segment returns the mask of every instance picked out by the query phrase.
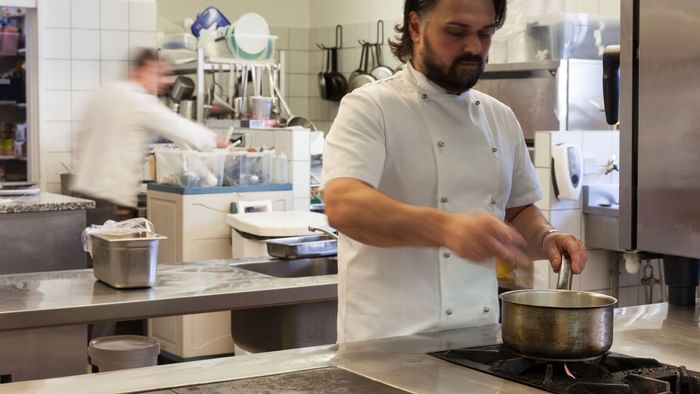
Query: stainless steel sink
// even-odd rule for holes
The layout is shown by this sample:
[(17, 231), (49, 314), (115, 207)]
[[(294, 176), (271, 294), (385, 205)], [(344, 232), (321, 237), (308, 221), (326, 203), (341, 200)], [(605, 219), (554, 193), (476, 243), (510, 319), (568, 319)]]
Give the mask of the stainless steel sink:
[(276, 260), (259, 262), (243, 263), (237, 263), (232, 266), (242, 269), (259, 273), (276, 277), (305, 277), (337, 274), (337, 259), (334, 257), (324, 257), (322, 258), (301, 259), (293, 260)]
[[(231, 334), (236, 345), (246, 351), (255, 353), (336, 343), (337, 300), (325, 300), (317, 302), (231, 311)], [(234, 267), (276, 277), (304, 277), (337, 274), (337, 259), (333, 257), (290, 260), (275, 260), (255, 262), (245, 262), (232, 264)]]

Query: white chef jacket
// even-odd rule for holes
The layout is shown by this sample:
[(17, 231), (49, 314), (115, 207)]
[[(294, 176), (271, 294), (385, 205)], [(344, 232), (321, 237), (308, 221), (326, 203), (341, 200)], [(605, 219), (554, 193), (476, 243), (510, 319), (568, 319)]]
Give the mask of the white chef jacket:
[(107, 200), (123, 206), (136, 207), (145, 157), (149, 143), (153, 142), (156, 135), (160, 135), (184, 147), (190, 146), (200, 150), (210, 150), (216, 148), (216, 135), (207, 129), (176, 114), (163, 105), (155, 96), (150, 94), (138, 83), (131, 81), (122, 81), (106, 85), (96, 92), (93, 100), (88, 107), (79, 135), (76, 139), (78, 146), (75, 162), (77, 171), (72, 190), (93, 197)]
[[(503, 220), (506, 208), (524, 206), (540, 200), (542, 196), (520, 127), (511, 109), (495, 99), (473, 89), (459, 96), (449, 95), (410, 66), (391, 78), (368, 85), (346, 96), (327, 138), (324, 154), (323, 185), (336, 178), (353, 178), (363, 181), (390, 197), (408, 204), (433, 207), (451, 212), (487, 211)], [(445, 248), (429, 247), (404, 247), (382, 248), (366, 245), (341, 234), (338, 248), (339, 268), (338, 342), (346, 342), (496, 323), (499, 316), (495, 262), (475, 263), (461, 259)]]

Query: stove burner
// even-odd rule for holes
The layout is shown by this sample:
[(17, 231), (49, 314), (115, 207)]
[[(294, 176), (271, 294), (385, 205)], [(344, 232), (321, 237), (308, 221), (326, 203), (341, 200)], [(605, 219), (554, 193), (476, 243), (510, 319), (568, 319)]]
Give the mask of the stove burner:
[(431, 355), (444, 360), (554, 393), (609, 394), (619, 393), (642, 394), (657, 394), (661, 393), (684, 394), (688, 393), (700, 394), (700, 373), (690, 372), (684, 367), (675, 367), (660, 363), (656, 360), (648, 358), (637, 358), (614, 353), (608, 353), (598, 358), (577, 362), (558, 362), (521, 357), (502, 345), (487, 346), (438, 352)]

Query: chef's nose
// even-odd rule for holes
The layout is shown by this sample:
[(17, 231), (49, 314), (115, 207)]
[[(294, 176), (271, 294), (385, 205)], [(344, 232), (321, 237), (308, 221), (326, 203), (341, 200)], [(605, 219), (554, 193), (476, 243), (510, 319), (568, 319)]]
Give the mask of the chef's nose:
[(463, 50), (464, 53), (475, 54), (480, 54), (482, 49), (482, 45), (481, 38), (478, 34), (469, 34), (465, 39)]

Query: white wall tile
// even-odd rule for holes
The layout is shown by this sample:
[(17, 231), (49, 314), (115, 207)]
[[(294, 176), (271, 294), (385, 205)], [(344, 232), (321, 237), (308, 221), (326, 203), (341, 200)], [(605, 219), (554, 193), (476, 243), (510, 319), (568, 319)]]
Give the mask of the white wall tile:
[(551, 132), (550, 135), (551, 141), (551, 145), (554, 146), (561, 144), (570, 144), (582, 147), (582, 135), (580, 131), (559, 131), (557, 132)]
[(44, 27), (57, 28), (70, 28), (70, 0), (46, 0), (41, 3), (40, 13), (44, 14), (43, 21), (44, 19)]
[(552, 186), (551, 179), (551, 169), (547, 168), (535, 168), (538, 182), (542, 190), (544, 196), (541, 200), (536, 203), (536, 206), (542, 210), (550, 210), (552, 202), (551, 200), (553, 193), (551, 190)]
[(83, 120), (94, 92), (92, 91), (75, 91), (71, 93), (72, 109), (72, 120), (77, 121)]
[(587, 0), (576, 0), (576, 12), (580, 13), (599, 14), (600, 9), (599, 8), (599, 2), (594, 0), (595, 1)]
[(288, 51), (288, 67), (287, 69), (289, 73), (298, 74), (308, 74), (309, 70), (309, 57), (308, 52), (304, 51)]
[(328, 119), (328, 112), (329, 106), (327, 101), (323, 100), (319, 97), (313, 97), (309, 99), (309, 117), (313, 120), (323, 120)]
[(605, 166), (613, 154), (613, 133), (609, 131), (584, 131), (582, 134), (582, 152), (584, 159), (593, 159), (595, 166)]
[(289, 50), (299, 50), (308, 51), (310, 48), (310, 42), (309, 29), (303, 28), (289, 28)]
[(71, 62), (68, 60), (45, 60), (43, 69), (44, 73), (42, 81), (43, 87), (47, 90), (71, 90)]
[(44, 58), (47, 59), (71, 59), (71, 31), (67, 29), (59, 29), (50, 28), (45, 29), (43, 37), (45, 41), (43, 46)]
[(71, 30), (71, 51), (72, 59), (77, 60), (100, 60), (100, 30)]
[(129, 31), (129, 38), (130, 58), (135, 57), (139, 49), (144, 48), (155, 48), (157, 45), (157, 33), (153, 32), (137, 32)]
[(297, 74), (293, 74), (288, 77), (289, 87), (287, 94), (288, 97), (309, 97), (309, 75)]
[(358, 69), (361, 54), (360, 49), (354, 48), (349, 48), (347, 49), (341, 49), (339, 56), (339, 68), (340, 72), (345, 73), (350, 73)]
[(101, 28), (109, 30), (128, 30), (129, 26), (129, 4), (128, 0), (101, 0)]
[(42, 109), (42, 116), (41, 120), (50, 121), (71, 121), (71, 93), (63, 91), (47, 91), (42, 93), (41, 97)]
[(157, 6), (155, 0), (131, 0), (129, 3), (129, 29), (133, 31), (138, 31), (155, 32), (157, 29)]
[(71, 28), (88, 29), (100, 29), (100, 2), (95, 0), (71, 0)]
[(270, 29), (270, 34), (278, 37), (276, 44), (277, 50), (289, 50), (289, 39), (290, 41), (289, 32), (289, 27), (271, 26)]
[(61, 163), (65, 163), (72, 166), (72, 161), (71, 154), (63, 152), (59, 153), (55, 152), (48, 152), (42, 155), (44, 172), (42, 174), (44, 182), (51, 183), (60, 183), (60, 174), (66, 172), (65, 169)]
[(59, 183), (47, 183), (45, 188), (42, 190), (50, 193), (59, 194), (61, 193), (61, 184)]
[(105, 31), (103, 30), (101, 34), (101, 60), (110, 60), (129, 61), (129, 33), (125, 31)]
[(48, 121), (43, 123), (41, 131), (41, 147), (44, 152), (70, 152), (72, 149), (72, 140), (71, 136), (72, 132), (72, 126), (71, 122), (52, 122)]
[(542, 168), (551, 168), (551, 140), (549, 132), (536, 132), (535, 137), (535, 167)]
[(550, 223), (556, 228), (562, 231), (573, 235), (580, 239), (581, 237), (581, 232), (582, 212), (579, 210), (561, 210), (557, 211), (551, 211)]
[(287, 101), (290, 108), (292, 112), (296, 115), (301, 116), (308, 117), (309, 111), (309, 98), (291, 98), (287, 100)]
[(91, 91), (97, 89), (100, 85), (100, 61), (72, 61), (72, 90), (87, 90)]
[(129, 62), (123, 61), (101, 61), (101, 83), (104, 84), (115, 81), (126, 79), (128, 76), (129, 66)]
[(599, 0), (599, 8), (600, 14), (611, 17), (616, 18), (620, 18), (620, 0)]

